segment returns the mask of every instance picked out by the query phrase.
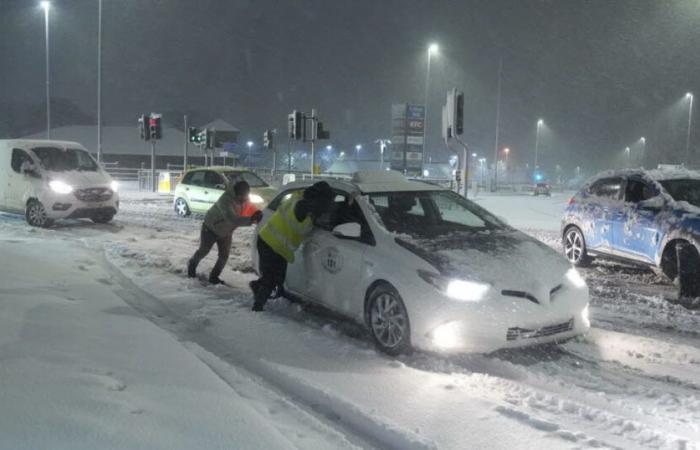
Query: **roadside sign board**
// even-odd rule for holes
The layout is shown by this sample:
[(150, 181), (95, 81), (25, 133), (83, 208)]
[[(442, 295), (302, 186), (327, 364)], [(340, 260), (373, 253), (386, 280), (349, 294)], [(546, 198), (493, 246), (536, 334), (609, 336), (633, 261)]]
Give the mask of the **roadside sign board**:
[(425, 115), (425, 109), (424, 105), (402, 104), (392, 104), (392, 136), (391, 169), (405, 173), (408, 175), (420, 175), (422, 171), (424, 137)]

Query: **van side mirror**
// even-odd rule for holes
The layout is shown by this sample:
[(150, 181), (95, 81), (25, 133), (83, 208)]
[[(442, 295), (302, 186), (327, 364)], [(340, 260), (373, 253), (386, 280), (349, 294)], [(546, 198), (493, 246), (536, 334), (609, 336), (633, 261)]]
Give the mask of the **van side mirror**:
[(337, 225), (333, 230), (333, 235), (340, 238), (357, 239), (361, 238), (361, 224), (354, 222)]
[(658, 195), (658, 196), (645, 200), (641, 201), (637, 203), (637, 208), (643, 210), (657, 212), (664, 208), (666, 204), (665, 200), (662, 196)]

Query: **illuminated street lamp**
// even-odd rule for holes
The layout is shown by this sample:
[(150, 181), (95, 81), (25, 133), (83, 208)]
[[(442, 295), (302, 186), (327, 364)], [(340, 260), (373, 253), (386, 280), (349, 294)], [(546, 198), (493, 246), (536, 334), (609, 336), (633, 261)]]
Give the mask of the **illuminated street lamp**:
[(252, 148), (254, 144), (253, 141), (247, 141), (246, 146), (247, 144), (248, 152), (248, 163), (249, 161), (249, 164), (252, 159)]
[(535, 155), (534, 168), (535, 171), (539, 170), (538, 169), (538, 157), (539, 143), (540, 131), (542, 127), (544, 124), (543, 119), (538, 119), (536, 129)]
[(47, 139), (50, 139), (50, 131), (51, 127), (50, 118), (50, 69), (49, 46), (49, 11), (52, 4), (48, 1), (40, 1), (40, 7), (44, 10), (45, 26), (45, 49), (46, 93), (46, 110), (47, 132)]
[(423, 165), (425, 161), (427, 145), (427, 129), (428, 107), (428, 99), (430, 76), (430, 72), (431, 58), (433, 54), (437, 54), (439, 50), (439, 47), (437, 43), (431, 43), (427, 49), (427, 59), (426, 80), (425, 84), (424, 105), (424, 117), (423, 130), (424, 134), (423, 145), (422, 159)]
[(628, 166), (631, 167), (631, 151), (630, 147), (626, 147), (625, 150), (625, 154), (626, 152)]
[(356, 153), (356, 160), (360, 159), (359, 158), (359, 153), (362, 148), (362, 146), (361, 144), (357, 144), (355, 147)]
[(644, 160), (646, 156), (646, 139), (645, 137), (641, 137), (639, 140), (639, 143), (640, 141), (642, 145), (642, 149), (639, 156), (640, 161), (640, 166), (641, 165), (643, 164), (641, 162), (644, 161)]

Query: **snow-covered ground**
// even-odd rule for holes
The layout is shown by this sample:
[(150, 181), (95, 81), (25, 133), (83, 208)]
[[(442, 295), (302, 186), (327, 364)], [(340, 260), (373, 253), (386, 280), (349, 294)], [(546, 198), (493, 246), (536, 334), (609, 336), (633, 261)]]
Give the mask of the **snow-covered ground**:
[[(0, 243), (2, 275), (0, 329), (0, 447), (239, 448), (586, 448), (700, 448), (700, 314), (667, 302), (674, 289), (651, 272), (599, 263), (584, 272), (592, 292), (592, 331), (585, 338), (560, 346), (481, 355), (444, 356), (419, 353), (394, 360), (376, 352), (362, 329), (316, 309), (276, 299), (262, 315), (250, 312), (250, 229), (237, 231), (229, 265), (222, 277), (230, 286), (208, 286), (184, 276), (185, 263), (197, 245), (200, 218), (175, 218), (168, 197), (124, 195), (122, 209), (112, 225), (94, 225), (86, 221), (65, 223), (52, 230), (29, 229), (18, 217), (0, 215)], [(552, 197), (479, 195), (477, 202), (557, 249), (559, 222), (568, 195), (555, 193)], [(211, 254), (199, 268), (205, 273), (215, 260)]]

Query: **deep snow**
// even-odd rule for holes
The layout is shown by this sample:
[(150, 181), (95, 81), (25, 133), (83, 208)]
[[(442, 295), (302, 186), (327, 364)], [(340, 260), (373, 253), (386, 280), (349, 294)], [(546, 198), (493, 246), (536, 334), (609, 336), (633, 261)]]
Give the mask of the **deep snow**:
[[(206, 438), (206, 431), (219, 434), (229, 447), (245, 447), (247, 435), (212, 416), (211, 401), (238, 410), (252, 408), (253, 427), (270, 427), (266, 438), (281, 440), (264, 446), (330, 447), (345, 446), (400, 448), (698, 448), (700, 434), (700, 316), (664, 300), (674, 289), (649, 271), (599, 264), (584, 272), (591, 288), (593, 329), (587, 337), (556, 347), (453, 357), (419, 353), (392, 360), (376, 352), (362, 329), (318, 310), (277, 299), (263, 315), (250, 313), (250, 229), (237, 231), (230, 263), (223, 277), (231, 286), (207, 286), (183, 276), (185, 262), (197, 245), (199, 218), (176, 219), (167, 198), (125, 196), (114, 225), (99, 226), (84, 222), (65, 223), (53, 230), (31, 230), (12, 216), (0, 216), (0, 247), (31, 248), (17, 273), (30, 273), (27, 264), (43, 275), (32, 284), (13, 273), (11, 293), (22, 299), (2, 303), (0, 336), (18, 336), (5, 322), (27, 329), (29, 336), (42, 336), (43, 322), (34, 323), (21, 313), (41, 289), (64, 294), (50, 284), (51, 272), (67, 280), (60, 288), (90, 300), (71, 304), (81, 316), (53, 314), (45, 319), (57, 329), (71, 328), (74, 319), (84, 327), (72, 340), (87, 336), (105, 346), (70, 348), (82, 358), (80, 363), (51, 348), (62, 340), (42, 340), (41, 350), (58, 357), (58, 373), (75, 374), (85, 365), (115, 374), (126, 386), (121, 392), (159, 411), (172, 411), (173, 404), (181, 406), (172, 421), (206, 422), (208, 428), (169, 427), (165, 417), (137, 405), (154, 425), (150, 434), (118, 443), (123, 448), (166, 446), (174, 432), (180, 443)], [(36, 392), (17, 375), (2, 384), (2, 392), (23, 392), (31, 405), (39, 398), (64, 398), (66, 407), (34, 416), (33, 410), (1, 408), (0, 436), (18, 427), (30, 434), (30, 424), (52, 425), (55, 411), (68, 412), (61, 417), (78, 417), (73, 421), (59, 421), (64, 447), (83, 442), (116, 446), (95, 422), (119, 427), (119, 403), (97, 408), (80, 403), (93, 392), (81, 383), (69, 390), (71, 378), (56, 377), (45, 392)], [(568, 195), (554, 194), (551, 198), (523, 196), (478, 196), (478, 203), (551, 246), (559, 248), (558, 226)], [(175, 375), (217, 394), (186, 399), (177, 398)], [(19, 352), (31, 360), (40, 350), (11, 341), (0, 350), (3, 372), (9, 356)], [(144, 361), (118, 358), (126, 349), (142, 351)], [(213, 254), (199, 268), (206, 272), (214, 262)], [(88, 273), (77, 267), (82, 259), (89, 258)], [(108, 314), (103, 311), (118, 307), (129, 314)], [(264, 409), (278, 400), (288, 408)], [(293, 437), (299, 428), (311, 441)], [(148, 353), (148, 349), (163, 347), (169, 351)], [(225, 410), (227, 417), (234, 421), (237, 413)], [(34, 430), (40, 440), (50, 435)], [(170, 395), (156, 396), (162, 388)]]

